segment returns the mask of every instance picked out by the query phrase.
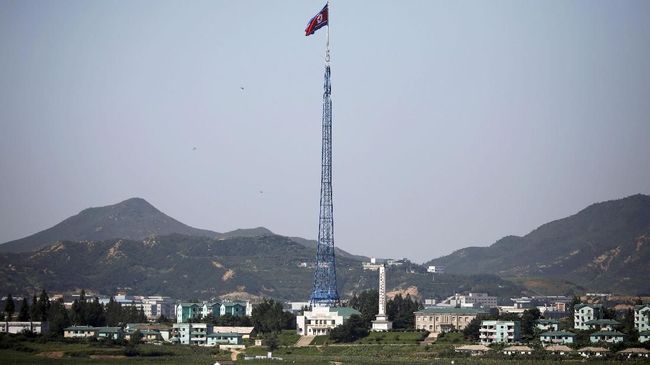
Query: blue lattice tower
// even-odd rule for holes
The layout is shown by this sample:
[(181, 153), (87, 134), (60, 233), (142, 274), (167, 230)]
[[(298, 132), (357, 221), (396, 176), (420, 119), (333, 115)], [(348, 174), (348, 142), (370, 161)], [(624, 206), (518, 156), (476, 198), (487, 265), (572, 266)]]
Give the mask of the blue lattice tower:
[(310, 299), (311, 306), (334, 306), (340, 304), (337, 287), (334, 242), (332, 183), (332, 111), (329, 54), (329, 46), (326, 55), (326, 65), (325, 69), (323, 103), (322, 126), (321, 186), (318, 243), (313, 289)]

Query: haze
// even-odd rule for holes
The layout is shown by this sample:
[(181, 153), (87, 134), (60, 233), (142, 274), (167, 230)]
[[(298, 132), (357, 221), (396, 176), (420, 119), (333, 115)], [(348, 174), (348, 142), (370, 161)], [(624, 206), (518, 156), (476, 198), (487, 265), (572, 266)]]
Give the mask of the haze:
[[(335, 1), (331, 8), (333, 109), (335, 244), (350, 252), (379, 257), (409, 257), (418, 263), (470, 245), (488, 245), (507, 234), (525, 234), (543, 223), (570, 215), (592, 203), (650, 191), (650, 1)], [(143, 197), (164, 212), (191, 226), (221, 231), (262, 225), (280, 234), (316, 238), (318, 219), (324, 30), (305, 38), (305, 22), (321, 8), (325, 1), (2, 1), (0, 8), (0, 243), (19, 238), (49, 227), (87, 207), (113, 204), (133, 196)]]

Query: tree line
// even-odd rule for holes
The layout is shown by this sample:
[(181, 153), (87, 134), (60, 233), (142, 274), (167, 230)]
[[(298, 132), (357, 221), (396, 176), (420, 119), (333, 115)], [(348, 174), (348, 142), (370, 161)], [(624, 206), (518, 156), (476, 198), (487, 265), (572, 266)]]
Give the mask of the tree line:
[[(36, 294), (32, 299), (31, 304), (25, 296), (20, 301), (14, 300), (10, 293), (5, 301), (4, 310), (2, 314), (3, 320), (32, 321), (48, 321), (50, 335), (62, 335), (64, 328), (74, 325), (103, 326), (116, 326), (128, 323), (140, 323), (148, 321), (142, 307), (131, 305), (122, 305), (111, 297), (106, 305), (101, 304), (97, 297), (90, 299), (86, 297), (85, 290), (81, 291), (79, 298), (74, 301), (69, 309), (65, 307), (62, 298), (51, 301), (44, 289), (37, 298)], [(19, 302), (19, 313), (15, 316), (16, 306)]]

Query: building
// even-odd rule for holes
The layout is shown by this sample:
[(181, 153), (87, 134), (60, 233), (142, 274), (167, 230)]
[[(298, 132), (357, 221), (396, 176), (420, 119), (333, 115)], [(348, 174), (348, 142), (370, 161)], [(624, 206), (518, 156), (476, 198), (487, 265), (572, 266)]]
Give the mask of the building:
[(146, 338), (151, 336), (146, 336), (145, 333), (152, 333), (157, 332), (162, 340), (168, 342), (172, 339), (171, 338), (172, 327), (168, 325), (162, 324), (140, 323), (127, 323), (125, 328), (125, 332), (130, 333), (134, 332), (135, 330), (139, 330), (146, 337), (142, 339), (146, 341), (152, 338)]
[(550, 319), (540, 319), (536, 321), (536, 328), (542, 331), (558, 331), (559, 329), (559, 321)]
[(244, 343), (241, 334), (237, 333), (229, 333), (215, 332), (207, 335), (207, 346), (218, 346), (221, 348), (239, 348), (244, 347)]
[(540, 342), (545, 343), (551, 343), (555, 344), (559, 343), (564, 344), (571, 344), (575, 343), (576, 338), (576, 334), (566, 331), (547, 331), (549, 332), (544, 332), (540, 334), (539, 338)]
[(142, 307), (146, 317), (150, 321), (154, 321), (163, 316), (167, 318), (173, 318), (175, 313), (175, 309), (174, 300), (169, 297), (161, 296), (147, 296), (141, 298)]
[(618, 352), (618, 354), (625, 358), (629, 359), (634, 358), (649, 358), (650, 356), (650, 352), (648, 349), (642, 348), (628, 348)]
[(180, 344), (191, 345), (207, 345), (207, 335), (213, 332), (213, 327), (211, 324), (203, 323), (175, 323), (173, 326), (173, 331), (172, 338), (177, 338)]
[(415, 330), (425, 330), (430, 332), (430, 336), (435, 337), (440, 333), (447, 332), (453, 330), (462, 330), (475, 318), (480, 314), (487, 314), (486, 310), (478, 308), (436, 307), (422, 309), (414, 313), (415, 319)]
[(533, 349), (527, 346), (508, 346), (508, 347), (503, 348), (502, 353), (506, 355), (528, 355), (532, 354), (533, 350)]
[(574, 307), (574, 329), (582, 330), (586, 330), (590, 329), (586, 322), (598, 319), (603, 319), (603, 306), (599, 304), (579, 304)]
[(471, 355), (472, 356), (477, 356), (482, 355), (490, 351), (490, 348), (484, 345), (463, 345), (455, 347), (455, 352), (460, 353), (467, 353)]
[(297, 327), (297, 333), (301, 335), (328, 335), (331, 329), (340, 325), (352, 315), (360, 315), (361, 313), (353, 308), (345, 307), (321, 307), (317, 306), (308, 311), (304, 311), (304, 314), (296, 317)]
[(479, 337), (481, 344), (488, 345), (494, 343), (512, 343), (520, 341), (521, 336), (520, 321), (514, 321), (486, 320), (481, 322), (481, 327), (479, 330)]
[(98, 327), (97, 329), (96, 327), (97, 338), (100, 339), (104, 339), (119, 340), (123, 338), (124, 338), (124, 333), (121, 327)]
[(202, 318), (205, 318), (209, 316), (215, 317), (215, 318), (220, 316), (221, 307), (221, 303), (217, 302), (205, 302), (201, 307), (201, 314)]
[(223, 302), (220, 307), (220, 315), (222, 316), (226, 315), (239, 316), (245, 316), (247, 312), (247, 303), (243, 302)]
[(241, 335), (243, 339), (249, 339), (254, 331), (254, 327), (232, 326), (214, 326), (212, 330), (216, 333), (237, 333)]
[(634, 307), (634, 317), (635, 329), (640, 332), (650, 331), (650, 304), (643, 305), (638, 305)]
[(175, 308), (176, 318), (176, 323), (185, 323), (193, 321), (199, 320), (202, 314), (202, 306), (197, 303), (178, 303)]
[(625, 335), (618, 331), (598, 331), (600, 332), (595, 332), (590, 335), (590, 342), (593, 343), (605, 342), (610, 343), (614, 343), (623, 342)]
[(640, 332), (639, 335), (638, 342), (643, 343), (650, 340), (650, 331), (642, 331), (644, 332)]
[(569, 347), (565, 345), (551, 345), (544, 348), (545, 351), (554, 355), (567, 355), (573, 353), (574, 350)]
[(98, 328), (90, 326), (72, 326), (64, 329), (64, 338), (93, 338), (97, 336)]
[(595, 357), (602, 357), (606, 356), (609, 352), (609, 350), (605, 348), (601, 347), (584, 347), (582, 348), (577, 350), (579, 355), (586, 358)]
[(620, 327), (621, 323), (615, 320), (607, 319), (594, 319), (596, 320), (591, 320), (584, 323), (590, 330), (607, 330), (611, 331), (615, 329), (615, 327)]
[(438, 306), (456, 307), (475, 308), (483, 307), (484, 308), (497, 308), (497, 297), (490, 296), (486, 293), (469, 293), (466, 295), (462, 295), (457, 293), (449, 297), (437, 305)]
[(432, 265), (427, 267), (427, 272), (432, 273), (444, 273), (445, 271), (445, 267), (443, 266), (438, 266)]
[(49, 324), (47, 321), (43, 322), (17, 321), (2, 321), (0, 324), (0, 333), (6, 333), (17, 334), (25, 332), (32, 332), (36, 334), (44, 334), (49, 332)]

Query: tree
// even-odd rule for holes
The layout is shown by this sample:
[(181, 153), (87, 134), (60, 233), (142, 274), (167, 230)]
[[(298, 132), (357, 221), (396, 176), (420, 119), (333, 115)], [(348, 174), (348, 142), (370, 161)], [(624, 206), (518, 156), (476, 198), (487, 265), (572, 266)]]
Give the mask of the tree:
[(541, 312), (536, 308), (531, 308), (533, 309), (528, 309), (523, 312), (521, 319), (521, 325), (522, 337), (529, 339), (533, 339), (536, 326), (536, 322), (541, 316)]
[(572, 300), (568, 305), (568, 309), (570, 321), (570, 326), (572, 329), (575, 325), (575, 321), (574, 317), (575, 307), (580, 304), (581, 304), (580, 298), (574, 295)]
[(122, 319), (122, 308), (120, 303), (116, 302), (112, 296), (111, 296), (108, 302), (105, 307), (105, 312), (106, 322), (107, 326), (117, 326), (121, 323)]
[(141, 341), (144, 336), (139, 329), (137, 329), (130, 335), (129, 344), (131, 345), (135, 345), (141, 342)]
[(606, 319), (616, 319), (616, 312), (614, 308), (603, 308), (603, 318)]
[(413, 329), (415, 324), (415, 319), (414, 312), (422, 308), (420, 303), (416, 300), (412, 300), (408, 293), (405, 298), (399, 294), (387, 302), (387, 313), (389, 320), (393, 321), (393, 328), (398, 329)]
[(254, 307), (252, 313), (252, 323), (258, 333), (280, 332), (283, 329), (288, 329), (295, 328), (295, 316), (290, 313), (284, 312), (282, 304), (271, 299), (264, 298), (263, 301)]
[(28, 299), (25, 297), (23, 297), (18, 317), (18, 321), (29, 321), (30, 319), (29, 306)]
[(70, 325), (71, 323), (68, 313), (63, 303), (63, 299), (59, 299), (53, 302), (52, 302), (47, 314), (47, 316), (49, 323), (50, 334), (62, 336), (64, 332), (64, 329)]
[(92, 326), (102, 326), (106, 325), (106, 318), (103, 306), (99, 302), (96, 296), (93, 301), (86, 304), (86, 311), (85, 309), (86, 317), (86, 324)]
[(32, 297), (32, 304), (30, 308), (30, 318), (34, 319), (35, 318), (39, 318), (43, 315), (39, 312), (39, 309), (37, 303), (37, 297), (38, 296), (34, 295)]
[(264, 337), (264, 341), (268, 350), (269, 351), (273, 351), (277, 349), (279, 345), (277, 333), (271, 333), (271, 334)]
[(352, 308), (359, 310), (361, 312), (361, 316), (365, 323), (367, 328), (370, 328), (372, 322), (375, 318), (378, 313), (378, 299), (379, 295), (377, 290), (372, 289), (363, 291), (358, 296), (354, 294), (349, 304)]
[(43, 289), (40, 294), (36, 306), (37, 304), (37, 310), (38, 314), (37, 317), (33, 318), (33, 320), (46, 321), (50, 306), (50, 302), (49, 297), (44, 289)]
[(15, 304), (11, 295), (9, 293), (5, 301), (5, 311), (7, 315), (8, 320), (12, 320), (11, 319), (12, 316), (15, 311)]
[(465, 338), (471, 341), (478, 341), (479, 339), (482, 318), (478, 317), (474, 317), (470, 322), (463, 330), (463, 334)]
[(343, 324), (331, 330), (329, 336), (334, 342), (341, 343), (347, 343), (356, 341), (356, 340), (367, 336), (369, 332), (365, 325), (365, 323), (361, 316), (355, 314), (350, 316)]

